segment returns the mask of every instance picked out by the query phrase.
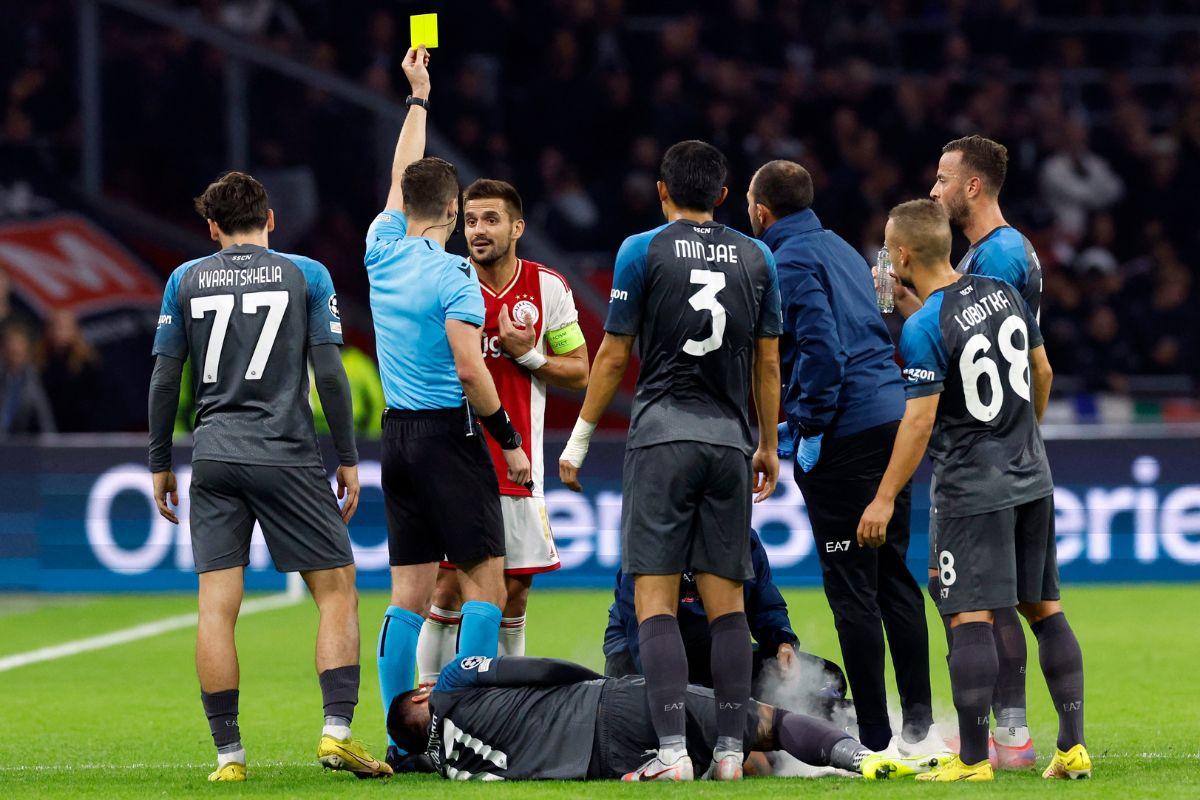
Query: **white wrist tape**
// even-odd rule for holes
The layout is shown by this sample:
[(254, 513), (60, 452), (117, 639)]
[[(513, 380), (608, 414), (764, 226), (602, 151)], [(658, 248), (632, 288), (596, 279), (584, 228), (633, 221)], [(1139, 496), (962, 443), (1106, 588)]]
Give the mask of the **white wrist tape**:
[(596, 428), (596, 423), (589, 423), (579, 417), (560, 457), (560, 461), (566, 461), (577, 469), (581, 467), (588, 450), (591, 438)]
[(514, 359), (517, 364), (531, 371), (535, 371), (545, 365), (549, 361), (546, 357), (536, 350), (536, 346), (524, 354)]

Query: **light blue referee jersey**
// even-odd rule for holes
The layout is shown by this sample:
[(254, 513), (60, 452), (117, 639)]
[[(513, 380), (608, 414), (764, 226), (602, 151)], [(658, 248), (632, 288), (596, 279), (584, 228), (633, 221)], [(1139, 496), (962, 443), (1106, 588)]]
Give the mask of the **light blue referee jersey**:
[(401, 211), (385, 210), (376, 217), (367, 232), (365, 262), (370, 284), (370, 301), (376, 335), (376, 348), (387, 407), (406, 410), (458, 408), (464, 401), (445, 327), (447, 318), (483, 326), (485, 307), (476, 273), (466, 259), (446, 252), (434, 241), (424, 237), (406, 235), (407, 219)]

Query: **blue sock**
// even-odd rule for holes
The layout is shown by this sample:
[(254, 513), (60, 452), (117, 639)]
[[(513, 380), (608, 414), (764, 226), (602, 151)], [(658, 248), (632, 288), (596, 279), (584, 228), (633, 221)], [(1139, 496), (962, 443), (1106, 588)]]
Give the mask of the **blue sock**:
[[(378, 672), (385, 719), (394, 698), (414, 688), (416, 647), (423, 619), (420, 615), (396, 606), (389, 606), (385, 613), (378, 644)], [(389, 735), (389, 745), (395, 744)]]
[(499, 633), (502, 617), (501, 609), (495, 605), (481, 601), (467, 601), (461, 607), (462, 618), (460, 628), (458, 654), (465, 656), (480, 656), (495, 658), (498, 650)]

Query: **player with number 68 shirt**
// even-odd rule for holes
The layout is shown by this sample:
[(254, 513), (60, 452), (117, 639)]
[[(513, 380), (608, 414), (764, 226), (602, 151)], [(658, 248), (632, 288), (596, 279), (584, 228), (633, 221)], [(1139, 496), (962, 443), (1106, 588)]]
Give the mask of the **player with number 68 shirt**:
[(949, 264), (951, 235), (948, 214), (934, 201), (917, 199), (891, 210), (884, 234), (896, 275), (924, 304), (905, 322), (900, 347), (906, 382), (906, 409), (889, 464), (874, 499), (864, 512), (857, 531), (860, 545), (877, 546), (884, 541), (898, 491), (908, 482), (927, 448), (934, 464), (937, 566), (936, 597), (940, 613), (949, 620), (950, 673), (961, 738), (960, 754), (918, 779), (938, 781), (985, 781), (994, 778), (988, 751), (991, 703), (1000, 665), (993, 631), (994, 611), (1017, 607), (1037, 637), (1042, 668), (1060, 720), (1057, 752), (1044, 778), (1087, 777), (1093, 768), (1083, 742), (1083, 655), (1061, 607), (1054, 527), (1053, 483), (1038, 423), (1048, 402), (1052, 373), (1034, 311), (1011, 284), (994, 278), (956, 272)]

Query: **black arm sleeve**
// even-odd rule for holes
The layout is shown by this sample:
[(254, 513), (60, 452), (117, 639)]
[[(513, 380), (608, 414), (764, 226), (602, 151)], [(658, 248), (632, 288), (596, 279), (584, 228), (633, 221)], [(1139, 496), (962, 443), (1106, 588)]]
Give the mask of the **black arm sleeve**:
[(354, 435), (353, 410), (351, 391), (342, 361), (339, 347), (334, 344), (320, 344), (310, 349), (315, 385), (334, 443), (341, 466), (354, 466), (359, 462)]
[(568, 661), (559, 659), (515, 656), (505, 656), (497, 659), (493, 668), (487, 672), (480, 673), (481, 684), (500, 686), (547, 686), (564, 685), (602, 678), (599, 674), (581, 665)]
[(162, 472), (170, 469), (172, 464), (171, 453), (175, 420), (177, 414), (180, 391), (180, 379), (184, 364), (184, 360), (161, 354), (157, 356), (150, 382), (149, 393), (149, 467), (152, 472)]

